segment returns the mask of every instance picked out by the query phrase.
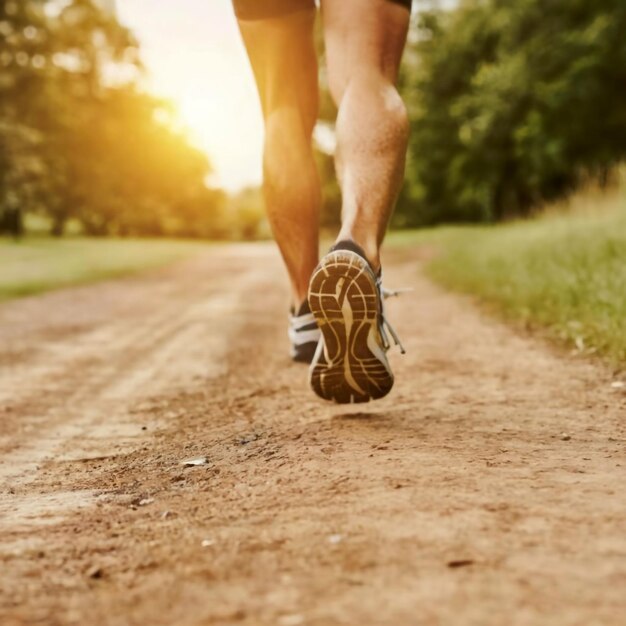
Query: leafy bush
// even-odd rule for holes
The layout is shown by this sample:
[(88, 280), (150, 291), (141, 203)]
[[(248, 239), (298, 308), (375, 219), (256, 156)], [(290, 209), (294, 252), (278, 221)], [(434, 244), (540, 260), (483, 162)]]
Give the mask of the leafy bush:
[(395, 219), (398, 226), (451, 221), (489, 222), (526, 214), (544, 201), (562, 196), (590, 177), (606, 178), (612, 167), (626, 156), (626, 3), (620, 0), (465, 0), (453, 11), (434, 10), (418, 15), (417, 35), (408, 52), (402, 87), (409, 103), (413, 129), (407, 173), (407, 184)]

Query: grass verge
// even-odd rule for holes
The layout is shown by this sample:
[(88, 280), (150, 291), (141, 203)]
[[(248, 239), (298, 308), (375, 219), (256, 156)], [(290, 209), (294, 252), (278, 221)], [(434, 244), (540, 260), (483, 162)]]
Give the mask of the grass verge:
[(476, 295), (483, 301), (494, 306), (507, 317), (533, 326), (546, 328), (549, 334), (584, 353), (597, 353), (608, 358), (622, 369), (626, 364), (626, 203), (623, 193), (608, 196), (584, 195), (577, 197), (567, 213), (550, 212), (538, 219), (488, 227), (448, 227), (419, 231), (394, 233), (390, 240), (397, 245), (432, 245), (437, 251), (427, 270), (432, 277), (449, 288)]
[(0, 300), (34, 294), (62, 287), (86, 283), (129, 274), (142, 270), (165, 265), (206, 248), (207, 243), (163, 240), (70, 238), (66, 239), (28, 238), (18, 243), (7, 239), (0, 239)]

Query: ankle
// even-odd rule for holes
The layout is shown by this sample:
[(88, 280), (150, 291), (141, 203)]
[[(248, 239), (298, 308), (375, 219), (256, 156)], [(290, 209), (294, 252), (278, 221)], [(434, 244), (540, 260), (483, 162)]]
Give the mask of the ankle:
[(380, 259), (380, 252), (377, 240), (366, 237), (361, 237), (350, 234), (346, 234), (341, 232), (335, 242), (335, 246), (338, 243), (348, 241), (353, 243), (363, 250), (366, 259), (376, 274), (379, 272), (381, 266)]
[(292, 309), (296, 315), (308, 308), (308, 283), (304, 292), (300, 289), (294, 289), (292, 292), (291, 303), (292, 301)]

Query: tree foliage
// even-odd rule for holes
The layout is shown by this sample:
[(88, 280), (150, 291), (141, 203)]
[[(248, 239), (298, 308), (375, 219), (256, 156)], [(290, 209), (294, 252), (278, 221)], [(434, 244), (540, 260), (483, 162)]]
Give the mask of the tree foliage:
[[(543, 202), (566, 194), (590, 177), (605, 178), (626, 153), (626, 2), (619, 0), (462, 0), (454, 10), (429, 9), (416, 14), (400, 86), (409, 106), (412, 128), (406, 182), (394, 220), (398, 227), (449, 221), (492, 221), (528, 213)], [(19, 233), (24, 216), (34, 214), (46, 217), (53, 232), (61, 235), (69, 224), (77, 224), (89, 234), (207, 236), (256, 237), (265, 233), (257, 192), (246, 190), (231, 199), (204, 184), (211, 170), (208, 160), (176, 127), (169, 104), (140, 90), (141, 67), (137, 42), (111, 15), (101, 12), (92, 0), (0, 0), (0, 229)], [(330, 225), (338, 220), (340, 199), (330, 148), (316, 154), (326, 198), (321, 221)], [(322, 69), (322, 118), (331, 130), (335, 111), (328, 94)]]
[(137, 44), (130, 32), (89, 0), (0, 0), (0, 227), (18, 233), (23, 216), (33, 212), (47, 217), (55, 234), (62, 234), (69, 221), (78, 222), (88, 234), (212, 235), (212, 214), (221, 210), (224, 194), (208, 188), (204, 182), (211, 170), (206, 156), (194, 147), (174, 125), (169, 104), (141, 91), (137, 80), (141, 73)]
[(463, 0), (453, 11), (431, 10), (418, 15), (417, 34), (409, 49), (402, 87), (409, 103), (412, 126), (407, 182), (396, 217), (398, 226), (451, 221), (492, 221), (529, 212), (545, 200), (564, 195), (590, 176), (603, 178), (626, 154), (626, 4), (621, 0)]

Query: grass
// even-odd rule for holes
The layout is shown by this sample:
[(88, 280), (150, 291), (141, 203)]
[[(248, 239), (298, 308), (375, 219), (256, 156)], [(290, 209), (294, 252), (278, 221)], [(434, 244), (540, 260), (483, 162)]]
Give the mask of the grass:
[(601, 196), (590, 193), (578, 196), (565, 211), (563, 206), (555, 207), (541, 218), (490, 227), (449, 227), (393, 234), (391, 238), (397, 245), (433, 245), (437, 251), (427, 269), (432, 277), (449, 288), (478, 296), (483, 301), (493, 306), (509, 319), (518, 320), (528, 325), (547, 329), (549, 335), (584, 353), (598, 353), (622, 368), (626, 363), (626, 201), (622, 193)]
[(57, 239), (32, 237), (19, 242), (0, 238), (0, 300), (34, 294), (58, 288), (122, 276), (150, 268), (161, 266), (190, 255), (206, 248), (206, 243), (163, 240), (125, 239), (97, 239), (77, 238)]
[[(449, 288), (475, 295), (508, 318), (528, 325), (547, 329), (548, 334), (583, 353), (599, 353), (621, 367), (626, 366), (626, 199), (623, 193), (604, 195), (588, 193), (579, 195), (567, 207), (555, 206), (541, 218), (496, 226), (466, 226), (395, 232), (390, 235), (389, 243), (399, 246), (427, 245), (437, 251), (427, 269), (433, 278)], [(0, 300), (33, 294), (57, 288), (116, 277), (167, 264), (205, 249), (206, 243), (164, 240), (123, 240), (72, 238), (57, 240), (46, 238), (28, 238), (18, 243), (0, 239)]]

